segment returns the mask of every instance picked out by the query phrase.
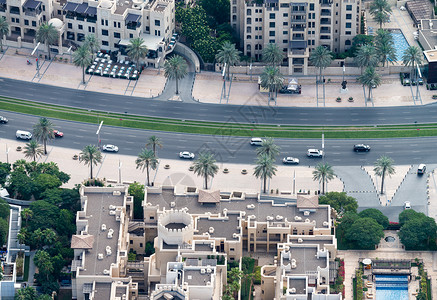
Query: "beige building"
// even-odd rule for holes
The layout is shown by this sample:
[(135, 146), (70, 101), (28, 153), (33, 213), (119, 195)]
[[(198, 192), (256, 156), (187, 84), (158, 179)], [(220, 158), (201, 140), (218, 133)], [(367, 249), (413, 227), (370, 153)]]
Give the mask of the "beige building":
[[(331, 208), (326, 205), (318, 205), (318, 196), (299, 195), (295, 201), (275, 203), (273, 199), (262, 199), (258, 193), (207, 191), (194, 187), (178, 186), (158, 186), (148, 188), (143, 203), (144, 221), (132, 221), (132, 199), (124, 187), (106, 188), (81, 188), (82, 211), (77, 214), (77, 234), (72, 237), (72, 247), (75, 253), (73, 264), (73, 299), (116, 299), (121, 295), (121, 299), (197, 299), (201, 300), (220, 299), (227, 281), (227, 262), (239, 261), (244, 255), (261, 253), (271, 255), (273, 264), (262, 267), (262, 299), (309, 299), (340, 299), (338, 295), (330, 295), (329, 285), (335, 273), (333, 261), (336, 255), (336, 241), (332, 233)], [(129, 252), (144, 253), (147, 242), (153, 242), (155, 253), (148, 257), (131, 261), (126, 260)]]
[(344, 52), (351, 47), (353, 37), (359, 33), (361, 13), (361, 0), (293, 0), (258, 0), (231, 0), (231, 24), (238, 34), (244, 50), (244, 54), (256, 60), (262, 60), (262, 51), (267, 43), (275, 43), (284, 51), (284, 63), (288, 64), (288, 75), (307, 75), (308, 58), (312, 50), (321, 45), (336, 53)]
[[(42, 23), (49, 22), (55, 26), (59, 33), (59, 40), (57, 45), (52, 46), (50, 51), (63, 54), (67, 52), (70, 47), (73, 49), (82, 44), (87, 34), (94, 34), (99, 42), (101, 50), (114, 54), (113, 58), (127, 55), (126, 48), (130, 39), (139, 37), (143, 38), (149, 51), (145, 62), (149, 65), (162, 64), (166, 54), (172, 51), (174, 46), (171, 42), (172, 36), (175, 32), (175, 5), (173, 0), (152, 0), (148, 1), (136, 0), (107, 0), (93, 1), (73, 0), (69, 1), (61, 0), (0, 0), (0, 16), (5, 16), (11, 28), (11, 33), (7, 38), (6, 44), (17, 47), (33, 48), (36, 44), (35, 38), (37, 29)], [(41, 44), (41, 50), (45, 50)]]

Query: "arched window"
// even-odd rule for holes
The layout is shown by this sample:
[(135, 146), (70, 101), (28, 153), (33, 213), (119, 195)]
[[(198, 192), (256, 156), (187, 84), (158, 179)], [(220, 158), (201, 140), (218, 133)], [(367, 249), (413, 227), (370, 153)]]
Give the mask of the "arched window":
[(251, 51), (251, 45), (249, 44), (247, 44), (246, 49), (247, 51)]
[(351, 41), (350, 40), (346, 40), (345, 43), (346, 46), (350, 46), (351, 45)]

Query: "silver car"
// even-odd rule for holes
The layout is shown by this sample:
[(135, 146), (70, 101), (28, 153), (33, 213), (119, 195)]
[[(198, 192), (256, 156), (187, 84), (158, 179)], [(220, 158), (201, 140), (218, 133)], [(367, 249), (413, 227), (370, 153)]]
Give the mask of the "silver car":
[(110, 152), (118, 152), (119, 150), (117, 146), (109, 144), (105, 144), (107, 145), (103, 145), (103, 151)]

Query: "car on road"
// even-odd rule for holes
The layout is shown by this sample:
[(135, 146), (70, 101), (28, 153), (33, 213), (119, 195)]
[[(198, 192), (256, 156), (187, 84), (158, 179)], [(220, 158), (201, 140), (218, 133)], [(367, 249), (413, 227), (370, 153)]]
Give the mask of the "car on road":
[(54, 136), (56, 137), (60, 137), (58, 138), (63, 137), (64, 134), (58, 130), (53, 130)]
[(263, 142), (263, 139), (259, 138), (253, 138), (250, 140), (250, 144), (256, 146), (261, 146)]
[(404, 208), (405, 210), (410, 209), (411, 209), (411, 203), (409, 201), (405, 201), (407, 202), (404, 202)]
[(320, 158), (323, 157), (324, 154), (322, 150), (314, 149), (308, 149), (307, 154), (308, 157), (316, 157)]
[(119, 150), (119, 148), (117, 146), (109, 144), (105, 144), (107, 145), (103, 145), (103, 151), (110, 152), (118, 152)]
[(417, 174), (419, 175), (423, 175), (426, 171), (426, 165), (424, 164), (420, 164), (418, 167)]
[(27, 140), (31, 140), (32, 138), (32, 133), (28, 132), (29, 131), (17, 130), (16, 133), (16, 138), (18, 139)]
[(290, 157), (284, 157), (282, 161), (284, 165), (285, 164), (299, 164), (299, 160), (298, 158)]
[(8, 123), (8, 119), (2, 116), (0, 116), (0, 123), (4, 124)]
[(354, 144), (353, 151), (358, 152), (367, 152), (371, 150), (369, 149), (371, 149), (369, 145), (361, 144), (356, 144), (355, 146)]
[(185, 159), (194, 159), (195, 156), (194, 153), (188, 152), (189, 151), (184, 151), (179, 153), (179, 157)]

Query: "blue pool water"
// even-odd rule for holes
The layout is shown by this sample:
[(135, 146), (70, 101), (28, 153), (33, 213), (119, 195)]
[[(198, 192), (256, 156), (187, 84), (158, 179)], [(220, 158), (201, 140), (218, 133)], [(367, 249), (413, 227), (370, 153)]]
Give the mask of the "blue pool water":
[(404, 52), (409, 46), (409, 45), (401, 30), (399, 29), (392, 29), (394, 30), (390, 30), (390, 32), (393, 38), (394, 46), (396, 54), (397, 60), (398, 61), (402, 61), (402, 59)]
[(400, 275), (375, 275), (376, 285), (376, 299), (381, 300), (409, 300), (408, 293), (408, 276)]

